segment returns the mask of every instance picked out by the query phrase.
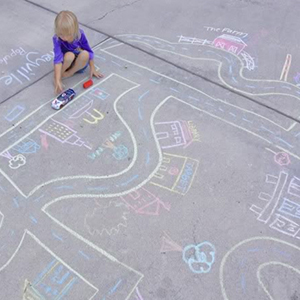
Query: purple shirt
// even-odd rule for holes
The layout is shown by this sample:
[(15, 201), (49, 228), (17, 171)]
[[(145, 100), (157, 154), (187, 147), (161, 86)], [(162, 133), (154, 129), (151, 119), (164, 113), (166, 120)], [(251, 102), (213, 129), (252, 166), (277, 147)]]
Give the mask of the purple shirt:
[(80, 35), (81, 33), (80, 39), (76, 39), (72, 42), (70, 43), (62, 40), (58, 37), (55, 35), (53, 36), (54, 56), (54, 64), (58, 64), (63, 62), (63, 58), (65, 53), (68, 52), (72, 52), (76, 54), (80, 53), (80, 51), (84, 50), (88, 51), (89, 55), (89, 60), (93, 60), (94, 56), (94, 53), (90, 47), (87, 40), (83, 30), (81, 28), (80, 31)]

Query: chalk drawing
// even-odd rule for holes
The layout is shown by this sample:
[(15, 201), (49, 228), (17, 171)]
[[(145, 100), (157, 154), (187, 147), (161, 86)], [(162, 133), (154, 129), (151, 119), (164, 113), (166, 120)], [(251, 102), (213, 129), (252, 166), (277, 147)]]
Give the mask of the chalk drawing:
[(72, 105), (69, 105), (65, 107), (64, 108), (62, 111), (69, 119), (75, 119), (79, 118), (90, 110), (93, 105), (94, 101), (89, 98), (85, 96), (83, 96), (80, 101), (74, 102), (72, 102)]
[(291, 163), (290, 158), (288, 154), (288, 153), (283, 152), (279, 152), (274, 155), (274, 160), (278, 165), (283, 166), (289, 165)]
[(78, 277), (74, 276), (65, 266), (57, 261), (50, 262), (51, 268), (46, 274), (40, 274), (32, 286), (43, 296), (47, 299), (54, 299), (61, 298), (65, 296), (69, 293), (71, 289), (78, 281)]
[(194, 273), (199, 274), (206, 273), (210, 272), (211, 268), (214, 263), (215, 259), (215, 254), (216, 250), (214, 246), (209, 242), (205, 241), (200, 243), (196, 245), (190, 244), (183, 248), (175, 242), (172, 239), (165, 231), (162, 240), (162, 245), (160, 251), (161, 253), (172, 252), (182, 252), (182, 258), (184, 262), (188, 265), (190, 270)]
[(255, 299), (265, 299), (276, 300), (270, 293), (270, 291), (265, 285), (265, 280), (262, 280), (261, 275), (261, 270), (267, 266), (280, 266), (285, 267), (300, 274), (299, 255), (300, 248), (297, 246), (276, 238), (266, 237), (254, 237), (240, 242), (230, 249), (222, 259), (219, 273), (222, 295), (225, 300), (241, 298), (246, 300)]
[(14, 158), (13, 157), (10, 153), (9, 151), (6, 151), (2, 153), (1, 152), (0, 156), (4, 157), (8, 159)]
[(188, 121), (188, 127), (190, 134), (191, 132), (192, 137), (192, 141), (195, 141), (200, 142), (200, 136), (199, 132), (197, 128), (193, 122), (194, 121)]
[(108, 140), (112, 141), (110, 142), (114, 142), (122, 135), (122, 131), (117, 131), (115, 132), (109, 136)]
[[(89, 242), (89, 246), (84, 242), (77, 239), (69, 235), (67, 239), (69, 243), (65, 243), (58, 240), (52, 241), (51, 245), (58, 243), (59, 246), (55, 254), (48, 248), (30, 232), (26, 230), (18, 249), (22, 244), (25, 236), (33, 238), (37, 245), (42, 247), (43, 257), (49, 257), (43, 270), (41, 266), (42, 262), (40, 260), (37, 268), (34, 264), (33, 269), (38, 272), (36, 276), (29, 278), (30, 284), (38, 293), (43, 295), (47, 299), (61, 299), (63, 296), (68, 294), (67, 299), (87, 298), (92, 300), (99, 291), (97, 287), (101, 285), (97, 281), (101, 277), (101, 282), (104, 286), (122, 274), (126, 277), (126, 281), (122, 285), (122, 289), (126, 286), (126, 290), (123, 296), (129, 299), (130, 294), (133, 293), (140, 279), (134, 284), (134, 278), (132, 278), (133, 273), (124, 272), (124, 265), (111, 256), (107, 256), (104, 251), (97, 252), (99, 248)], [(57, 256), (57, 252), (63, 255), (67, 261), (72, 261), (72, 258), (81, 265), (81, 266), (74, 269), (63, 260)], [(80, 274), (79, 271), (86, 268), (90, 269), (96, 266), (100, 266), (94, 270), (93, 276), (88, 275), (88, 279)], [(109, 269), (114, 265), (118, 267), (110, 275), (108, 279), (104, 273), (109, 271)], [(84, 247), (85, 251), (77, 251), (81, 252), (80, 256), (74, 256), (81, 243)], [(23, 251), (31, 251), (33, 244), (27, 244)], [(4, 285), (9, 286), (7, 279), (3, 278)], [(49, 226), (52, 223), (58, 230), (56, 223), (46, 222)], [(51, 232), (51, 228), (45, 227), (42, 231), (46, 229), (46, 231)], [(102, 255), (107, 257), (99, 264)], [(106, 265), (105, 271), (100, 267)], [(127, 288), (133, 285), (132, 291)], [(2, 270), (7, 266), (2, 266), (0, 270)], [(96, 273), (97, 280), (93, 279)], [(128, 298), (124, 295), (129, 292)], [(59, 294), (61, 298), (56, 298)], [(41, 254), (41, 248), (38, 253)], [(91, 281), (96, 283), (92, 285)], [(18, 251), (13, 255), (15, 256)], [(72, 243), (70, 239), (74, 241)], [(14, 258), (12, 257), (10, 261)], [(28, 300), (33, 300), (29, 298)]]
[[(279, 214), (275, 214), (273, 221), (270, 225), (270, 229), (271, 228), (284, 234), (292, 237), (300, 239), (300, 226), (299, 224), (284, 216)], [(299, 217), (295, 215), (293, 215), (295, 214), (289, 214), (295, 217)], [(286, 213), (286, 211), (282, 211), (285, 213)]]
[(104, 151), (105, 149), (103, 147), (99, 146), (95, 151), (87, 155), (88, 157), (89, 158), (93, 160), (100, 156)]
[(187, 263), (190, 269), (193, 273), (200, 274), (205, 273), (203, 274), (210, 272), (212, 266), (215, 260), (215, 254), (216, 250), (214, 246), (209, 242), (206, 241), (196, 245), (190, 245), (186, 246), (183, 250), (183, 255), (182, 257), (185, 263)]
[(291, 180), (289, 185), (288, 188), (288, 194), (289, 194), (298, 198), (300, 198), (300, 178), (299, 178), (295, 176), (293, 176), (292, 180)]
[(170, 204), (167, 204), (161, 201), (158, 197), (153, 194), (148, 190), (144, 188), (140, 188), (126, 195), (121, 196), (121, 198), (135, 213), (143, 215), (153, 215), (157, 216), (160, 215), (161, 209), (161, 207), (169, 211), (170, 209)]
[(77, 135), (77, 131), (76, 131), (64, 124), (53, 119), (52, 119), (39, 129), (39, 131), (47, 135), (48, 136), (53, 138), (63, 144), (65, 144), (64, 143), (81, 147), (82, 146), (89, 148), (89, 146)]
[(144, 300), (137, 286), (136, 291), (136, 299), (134, 300)]
[[(173, 192), (178, 193), (184, 195), (188, 192), (192, 184), (198, 168), (199, 161), (197, 160), (182, 156), (167, 153), (163, 153), (163, 160), (158, 172), (156, 172), (150, 183)], [(173, 171), (174, 168), (179, 169), (180, 173), (175, 175)]]
[(82, 280), (77, 276), (67, 267), (62, 263), (55, 259), (52, 259), (46, 266), (31, 282), (26, 278), (23, 291), (23, 300), (55, 300), (59, 299), (72, 298), (78, 296), (78, 290), (84, 291), (86, 297), (93, 297), (95, 294), (95, 289), (90, 287)]
[(118, 160), (123, 160), (127, 158), (129, 152), (127, 147), (121, 144), (122, 145), (115, 146), (113, 149), (113, 154), (112, 154), (115, 159)]
[(258, 215), (257, 219), (265, 224), (269, 223), (269, 227), (284, 234), (297, 239), (300, 239), (300, 223), (299, 219), (300, 213), (300, 200), (292, 200), (300, 197), (300, 179), (294, 176), (288, 182), (288, 173), (281, 171), (278, 176), (267, 174), (265, 182), (274, 190), (272, 194), (261, 192), (259, 195), (259, 199), (264, 203), (264, 207), (258, 206), (254, 204), (249, 209)]
[[(186, 148), (194, 141), (193, 136), (191, 130), (191, 124), (186, 121), (172, 121), (168, 122), (156, 122), (155, 124), (156, 132), (156, 136), (160, 144), (162, 149), (166, 149), (176, 147), (182, 147)], [(197, 129), (194, 129), (194, 133), (195, 131)]]
[(48, 150), (49, 144), (47, 140), (47, 136), (46, 134), (42, 134), (40, 135), (41, 143), (42, 147), (46, 150)]
[(83, 118), (84, 121), (90, 124), (97, 124), (98, 122), (99, 121), (104, 119), (105, 115), (104, 115), (96, 109), (94, 107), (93, 112), (97, 114), (97, 116), (96, 116), (89, 112), (84, 112), (87, 114), (92, 118), (92, 121), (91, 121), (87, 119)]
[(19, 143), (13, 147), (12, 148), (12, 149), (21, 154), (32, 154), (37, 153), (37, 151), (41, 148), (39, 144), (33, 140), (28, 138), (26, 138)]
[(293, 77), (296, 84), (299, 84), (300, 82), (300, 74), (298, 71), (297, 74)]
[(104, 143), (103, 142), (102, 146), (109, 149), (113, 149), (115, 147), (113, 143), (108, 139), (106, 139)]
[(249, 33), (246, 33), (230, 29), (231, 28), (222, 27), (224, 28), (216, 27), (208, 26), (204, 26), (204, 28), (208, 31), (225, 33), (233, 35), (242, 36), (240, 37), (244, 38), (249, 35), (247, 34)]
[(161, 253), (172, 252), (182, 252), (183, 250), (182, 246), (179, 245), (174, 241), (172, 239), (165, 231), (164, 234), (162, 238), (162, 243), (160, 251)]
[(11, 49), (11, 52), (8, 54), (7, 54), (0, 58), (0, 64), (3, 64), (8, 65), (8, 64), (12, 58), (18, 56), (22, 56), (26, 54), (26, 52), (22, 47), (18, 47), (14, 49)]
[(26, 158), (21, 154), (19, 154), (13, 157), (9, 160), (9, 167), (12, 169), (17, 169), (22, 166), (26, 164)]
[[(215, 41), (210, 41), (206, 39), (200, 39), (192, 37), (188, 37), (180, 36), (179, 39), (178, 43), (188, 44), (199, 45), (212, 45)], [(252, 71), (256, 68), (255, 64), (254, 59), (250, 54), (243, 50), (239, 51), (238, 52), (239, 56), (240, 55), (244, 62), (245, 67), (249, 70)], [(237, 52), (238, 49), (238, 48), (242, 48), (240, 44), (244, 44), (246, 45), (244, 41), (239, 38), (232, 36), (231, 40), (232, 39), (238, 39), (237, 44), (239, 45), (238, 47), (233, 44), (231, 47), (228, 47), (228, 51), (233, 53)], [(220, 40), (220, 43), (216, 43), (218, 46), (215, 47), (220, 48), (224, 49), (225, 48), (225, 44), (223, 44)], [(219, 31), (222, 29), (220, 28), (216, 28), (219, 30), (213, 30), (215, 31)], [(248, 34), (241, 33), (239, 34), (247, 36), (246, 35)], [(213, 29), (215, 29), (211, 27), (207, 27)], [(173, 47), (173, 50), (175, 50), (175, 47)], [(223, 29), (227, 29), (229, 28), (225, 28)], [(244, 46), (243, 49), (245, 48)]]
[(99, 99), (102, 100), (106, 100), (109, 96), (109, 94), (102, 89), (101, 89), (97, 87), (94, 88), (93, 87), (89, 93), (90, 96), (94, 96)]
[(11, 122), (18, 118), (23, 112), (26, 109), (23, 106), (19, 105), (16, 106), (8, 113), (7, 114), (4, 118), (8, 121)]
[[(57, 195), (54, 196), (55, 199), (50, 201), (46, 204), (42, 211), (50, 218), (52, 222), (63, 228), (66, 232), (70, 233), (81, 241), (83, 241), (94, 249), (97, 248), (97, 247), (77, 234), (60, 222), (54, 219), (51, 215), (47, 214), (47, 210), (46, 212), (47, 207), (63, 199), (67, 199), (72, 197), (77, 198), (81, 197), (84, 195), (84, 197), (89, 198), (94, 197), (103, 198), (108, 197), (112, 197), (118, 194), (118, 196), (123, 196), (134, 191), (134, 189), (140, 188), (152, 178), (152, 180), (156, 180), (158, 178), (162, 178), (167, 174), (170, 176), (177, 176), (175, 183), (178, 178), (178, 176), (182, 175), (182, 172), (186, 173), (184, 179), (183, 177), (183, 182), (179, 183), (184, 187), (181, 189), (185, 193), (187, 192), (190, 186), (192, 179), (189, 178), (188, 175), (193, 177), (195, 174), (196, 170), (195, 170), (198, 166), (199, 162), (186, 157), (179, 159), (179, 163), (172, 166), (168, 169), (166, 164), (169, 164), (170, 162), (167, 162), (166, 155), (164, 157), (162, 161), (161, 157), (161, 153), (160, 150), (161, 149), (156, 149), (160, 157), (157, 161), (157, 166), (154, 170), (153, 174), (151, 174), (140, 182), (136, 181), (133, 186), (128, 187), (128, 189), (124, 188), (123, 190), (113, 193), (109, 190), (108, 194), (77, 194), (74, 191), (75, 195), (63, 194), (59, 196)], [(56, 182), (61, 181), (73, 180), (78, 178), (83, 181), (85, 180), (89, 180), (89, 184), (91, 184), (92, 186), (92, 181), (97, 177), (93, 178), (88, 176), (83, 177), (77, 176), (69, 176), (71, 177), (61, 178), (57, 178), (46, 183), (35, 188), (27, 195), (26, 194), (26, 198), (28, 198), (41, 189), (42, 186), (53, 187)], [(159, 105), (161, 104), (154, 106), (150, 121), (151, 129), (146, 128), (147, 132), (151, 132), (152, 131), (150, 130), (154, 128), (153, 119), (153, 118), (155, 114), (161, 106), (163, 104)], [(180, 103), (185, 103), (190, 107), (199, 111), (204, 111), (204, 109), (197, 107), (194, 102), (189, 101), (185, 99), (183, 100), (181, 99), (177, 100), (182, 102)], [(137, 146), (136, 148), (136, 143), (135, 136), (120, 114), (118, 114), (118, 116), (125, 125), (127, 129), (129, 128), (132, 139), (134, 142), (134, 152), (136, 152)], [(111, 180), (117, 180), (116, 176), (120, 176), (120, 174), (125, 174), (131, 168), (126, 168), (126, 169), (118, 174), (113, 174), (113, 176), (111, 176), (101, 177), (101, 179), (109, 181), (108, 179), (115, 177)], [(236, 127), (241, 128), (246, 131), (245, 128), (232, 122), (230, 123), (223, 118), (219, 117), (218, 118), (218, 119), (225, 122), (226, 123)], [(193, 90), (192, 87), (180, 83), (178, 87), (178, 91), (180, 91), (180, 89), (187, 88), (192, 90), (195, 92), (197, 91)], [(21, 195), (25, 195), (12, 180), (8, 180), (16, 190), (19, 191)], [(170, 180), (173, 185), (169, 185), (165, 183), (164, 184), (159, 186), (167, 188), (166, 187), (170, 190), (172, 190), (174, 185), (174, 181)], [(1, 153), (5, 153), (10, 150), (12, 145), (7, 146), (3, 147)], [(258, 138), (262, 137), (258, 134), (250, 130), (247, 131), (247, 132)], [(172, 89), (175, 85), (175, 80), (171, 79), (164, 75), (164, 79), (170, 79), (172, 82)], [(139, 174), (138, 174), (134, 172), (130, 175), (134, 177), (131, 178), (139, 178)], [(138, 88), (138, 84), (137, 84), (127, 91), (126, 92), (134, 90), (136, 88)], [(207, 110), (204, 112), (214, 117), (217, 117)], [(6, 178), (9, 179), (9, 177), (1, 170), (1, 174)], [(213, 97), (206, 97), (213, 101), (220, 102), (216, 99), (211, 98)], [(111, 259), (111, 261), (116, 261), (111, 256), (107, 255), (107, 258)], [(200, 261), (204, 261), (204, 256), (200, 256)], [(270, 211), (266, 212), (266, 217), (269, 213), (273, 214), (273, 212), (269, 210)], [(289, 131), (291, 127), (292, 126), (288, 125), (287, 131)], [(167, 158), (171, 161), (173, 158), (172, 156), (170, 160), (170, 154)], [(215, 51), (219, 51), (218, 54), (222, 51), (218, 49), (214, 49)], [(202, 93), (198, 91), (201, 95), (201, 96), (205, 97), (206, 96)], [(155, 172), (156, 176), (156, 177), (151, 178)], [(163, 103), (168, 100), (164, 99), (164, 100), (160, 102)], [(261, 115), (258, 119), (261, 120), (263, 119)], [(185, 167), (186, 163), (188, 167), (184, 171)], [(275, 86), (275, 81), (269, 81), (272, 82)], [(175, 172), (176, 169), (181, 171), (179, 172)], [(265, 220), (265, 216), (262, 216), (262, 219)], [(116, 106), (117, 101), (113, 102)], [(97, 176), (98, 181), (100, 177), (101, 176)], [(158, 147), (158, 143), (154, 144), (159, 148)], [(152, 69), (147, 71), (152, 72)], [(288, 92), (284, 95), (289, 95)], [(40, 195), (35, 195), (36, 198)], [(45, 123), (40, 124), (44, 126)], [(154, 134), (154, 130), (152, 130), (153, 135)], [(183, 159), (184, 163), (182, 165), (182, 161)], [(278, 124), (274, 126), (281, 126), (279, 125)], [(146, 67), (142, 69), (146, 70)], [(160, 73), (159, 76), (163, 76)], [(286, 153), (290, 154), (290, 151)], [(161, 183), (161, 180), (157, 182)], [(84, 191), (83, 187), (81, 191)], [(104, 251), (100, 249), (100, 251), (104, 252)], [(178, 83), (175, 87), (177, 88)], [(281, 181), (280, 179), (280, 185), (281, 183), (282, 179)], [(93, 188), (93, 186), (88, 187)], [(271, 222), (274, 221), (270, 219)], [(277, 122), (273, 122), (273, 124), (275, 123)], [(265, 142), (269, 142), (268, 140)], [(162, 167), (160, 170), (158, 169)], [(134, 171), (134, 169), (130, 170)], [(6, 264), (4, 268), (7, 266)], [(235, 56), (232, 57), (236, 58)], [(125, 60), (121, 61), (124, 62)], [(33, 130), (31, 133), (34, 132)], [(105, 53), (105, 51), (102, 52)], [(222, 78), (221, 75), (220, 78)], [(259, 84), (259, 82), (256, 83)], [(289, 93), (292, 94), (292, 92)], [(123, 95), (125, 95), (124, 92)], [(174, 96), (173, 99), (175, 99)], [(138, 155), (135, 156), (138, 157)], [(136, 159), (133, 160), (136, 161)], [(115, 60), (115, 55), (114, 58)], [(46, 122), (48, 121), (47, 119)], [(286, 207), (285, 210), (286, 212)], [(267, 222), (269, 221), (268, 219)]]
[[(79, 193), (75, 195), (75, 199), (80, 195), (84, 198), (90, 198), (91, 194), (97, 198), (102, 194), (107, 199), (106, 195), (100, 192), (90, 192), (89, 196), (81, 193), (75, 183), (69, 184), (62, 179), (56, 178), (52, 181), (53, 185), (43, 189), (43, 197), (41, 197), (41, 186), (38, 186), (28, 193), (25, 193), (11, 177), (0, 168), (0, 173), (6, 184), (4, 188), (12, 194), (16, 191), (20, 194), (20, 198), (28, 213), (27, 217), (23, 214), (22, 218), (16, 217), (19, 219), (18, 228), (14, 228), (14, 241), (10, 243), (10, 247), (5, 248), (5, 256), (1, 251), (0, 262), (0, 271), (6, 269), (19, 251), (26, 236), (31, 234), (26, 228), (33, 228), (38, 235), (49, 239), (48, 243), (62, 256), (73, 265), (78, 263), (75, 270), (80, 270), (86, 268), (90, 270), (96, 266), (97, 278), (101, 278), (101, 284), (108, 278), (103, 277), (102, 268), (104, 265), (116, 267), (116, 273), (123, 273), (127, 280), (121, 283), (123, 299), (128, 300), (143, 276), (142, 274), (133, 270), (102, 249), (95, 245), (54, 218), (47, 212), (47, 208), (51, 205), (51, 201), (59, 201), (65, 197), (68, 199), (73, 198), (72, 191), (56, 188), (66, 186), (76, 187)], [(81, 140), (78, 136), (76, 131), (62, 123), (50, 118), (59, 114), (63, 114), (63, 110), (51, 114), (44, 119), (21, 138), (13, 142), (8, 146), (2, 145), (2, 148), (8, 147), (8, 149), (1, 149), (1, 154), (6, 156), (13, 147), (19, 144), (38, 130), (43, 134), (56, 140), (62, 143), (67, 143), (81, 146)], [(132, 139), (134, 151), (131, 164), (120, 172), (110, 175), (100, 176), (96, 176), (100, 181), (118, 177), (124, 174), (122, 181), (126, 178), (126, 174), (135, 163), (136, 159), (136, 141), (131, 129), (122, 117), (122, 115), (116, 111), (117, 115), (128, 131)], [(115, 105), (125, 94), (138, 87), (138, 85), (114, 74), (103, 79), (102, 83), (112, 77), (115, 81), (122, 79), (124, 87), (115, 100)], [(133, 184), (127, 188), (125, 185), (116, 194), (117, 198), (134, 188)], [(32, 236), (38, 244), (45, 248), (53, 256), (58, 259), (56, 255), (32, 234)], [(82, 191), (89, 192), (94, 186), (86, 183)], [(83, 181), (89, 181), (94, 176), (83, 176)], [(11, 219), (16, 214), (9, 211), (7, 219)], [(11, 136), (11, 129), (0, 135), (2, 139), (8, 132)], [(114, 296), (119, 297), (119, 288), (114, 291)], [(146, 176), (143, 181), (140, 185), (144, 185), (149, 180)], [(78, 273), (72, 271), (78, 278), (84, 278)], [(117, 139), (119, 135), (109, 137), (113, 140)], [(33, 194), (35, 199), (39, 199), (39, 201), (31, 201)], [(93, 294), (97, 294), (99, 290), (96, 287)], [(20, 242), (20, 233), (25, 232)], [(6, 232), (1, 229), (1, 237)], [(30, 217), (34, 217), (36, 221), (35, 223)], [(28, 115), (22, 120), (28, 120)], [(75, 254), (68, 255), (75, 250)], [(84, 271), (84, 275), (91, 276)], [(154, 116), (158, 109), (153, 112)], [(33, 116), (36, 111), (29, 116)], [(2, 179), (1, 181), (1, 191), (2, 189)], [(10, 225), (14, 226), (14, 221)], [(63, 229), (63, 234), (59, 231)], [(81, 243), (81, 248), (77, 248)], [(22, 201), (26, 199), (30, 199), (27, 201)], [(126, 287), (126, 291), (122, 289)], [(40, 214), (38, 214), (40, 208)]]
[(108, 292), (101, 300), (106, 300), (111, 299), (111, 295), (113, 295), (114, 294), (116, 290), (121, 288), (122, 282), (124, 280), (120, 279), (115, 283), (115, 284)]
[(91, 214), (87, 214), (84, 219), (84, 225), (88, 231), (90, 235), (101, 235), (106, 234), (110, 236), (119, 233), (122, 227), (125, 228), (127, 227), (127, 220), (128, 220), (127, 216), (129, 213), (127, 206), (122, 202), (110, 201), (104, 205), (96, 201), (96, 207)]
[(290, 69), (292, 59), (292, 55), (291, 54), (287, 54), (285, 62), (281, 73), (280, 80), (285, 81), (287, 81), (287, 77)]
[(193, 37), (186, 37), (181, 35), (179, 38), (178, 43), (182, 43), (198, 45), (204, 45), (208, 44), (208, 45), (212, 44), (212, 42), (205, 39), (201, 39)]
[(6, 87), (7, 86), (11, 85), (13, 83), (23, 84), (23, 83), (25, 79), (28, 83), (32, 80), (31, 76), (32, 77), (36, 75), (33, 71), (34, 69), (38, 70), (40, 66), (40, 62), (47, 63), (51, 61), (54, 57), (54, 52), (52, 51), (46, 54), (42, 55), (38, 52), (35, 52), (31, 51), (33, 52), (29, 52), (24, 56), (26, 59), (26, 61), (24, 65), (20, 67), (15, 71), (7, 75), (0, 77), (0, 83), (4, 83)]
[[(131, 35), (130, 40), (132, 42), (143, 44), (156, 50), (168, 53), (172, 53), (188, 59), (214, 61), (218, 63), (220, 67), (218, 69), (218, 76), (222, 83), (228, 87), (247, 95), (259, 95), (263, 96), (274, 95), (278, 95), (290, 97), (298, 99), (300, 93), (297, 86), (286, 82), (283, 87), (282, 81), (276, 80), (255, 80), (244, 77), (243, 73), (244, 65), (240, 57), (232, 52), (225, 51), (219, 48), (215, 48), (214, 51), (208, 49), (204, 46), (199, 49), (202, 55), (200, 58), (186, 55), (179, 52), (170, 51), (152, 44), (154, 40), (158, 40), (168, 45), (169, 42), (151, 36), (151, 42), (147, 42), (142, 35)], [(231, 76), (229, 81), (228, 79), (228, 70), (230, 67), (236, 69), (233, 71), (238, 77)], [(107, 52), (102, 49), (101, 51), (111, 56), (116, 57), (113, 53)], [(272, 85), (273, 91), (268, 90), (266, 84)], [(293, 121), (291, 126), (287, 126), (292, 128), (296, 125)], [(176, 46), (175, 42), (170, 44)], [(123, 61), (130, 62), (127, 60), (123, 59)], [(126, 35), (121, 35), (122, 37), (126, 37)], [(224, 54), (228, 52), (228, 56)], [(181, 86), (185, 84), (181, 82)], [(252, 89), (254, 85), (255, 90)], [(187, 101), (183, 101), (185, 104)], [(135, 63), (129, 62), (133, 64)], [(148, 68), (142, 67), (146, 69)]]
[(256, 67), (254, 60), (254, 58), (250, 56), (250, 54), (244, 51), (243, 50), (240, 54), (244, 62), (245, 66), (249, 71), (253, 71)]
[(128, 149), (125, 145), (121, 144), (120, 144), (116, 146), (113, 142), (117, 141), (122, 134), (122, 132), (120, 131), (116, 131), (116, 132), (112, 134), (98, 147), (96, 149), (93, 153), (88, 154), (88, 158), (93, 159), (93, 160), (101, 156), (101, 155), (105, 150), (106, 149), (110, 149), (112, 152), (112, 156), (117, 160), (123, 160), (127, 158), (129, 153)]
[(223, 49), (229, 52), (231, 52), (237, 55), (239, 55), (244, 49), (247, 45), (241, 38), (226, 34), (224, 34), (214, 39), (213, 44), (214, 47)]
[[(224, 119), (224, 118), (216, 116), (216, 115), (203, 109), (200, 109), (194, 105), (190, 105), (193, 109), (197, 109), (209, 115), (229, 124), (245, 131), (269, 143), (271, 143), (271, 142), (255, 132), (251, 131), (244, 127), (235, 124), (231, 121), (229, 122)], [(287, 128), (286, 128), (275, 122), (271, 120), (257, 114), (255, 114), (257, 117), (262, 118), (265, 120), (269, 120), (267, 121), (270, 122), (286, 131), (290, 131), (295, 125), (295, 121)], [(286, 150), (279, 146), (276, 146), (277, 148), (285, 151), (292, 155), (298, 159), (300, 159), (299, 156)], [(187, 101), (184, 101), (180, 99), (173, 97), (174, 98), (179, 101), (183, 103), (187, 104)], [(267, 95), (272, 94), (274, 93), (260, 93), (260, 95)], [(164, 76), (170, 80), (174, 81), (175, 80), (171, 78), (166, 76)], [(203, 93), (200, 93), (204, 96), (209, 98), (209, 96)], [(155, 48), (155, 49), (168, 52), (170, 51), (168, 51)], [(110, 56), (117, 57), (113, 54), (109, 53)], [(150, 71), (148, 68), (142, 67), (144, 69)], [(185, 84), (181, 82), (181, 86), (185, 86)], [(244, 110), (251, 114), (253, 113), (247, 110)], [(231, 104), (229, 105), (232, 107), (237, 107)], [(188, 85), (189, 89), (193, 89), (193, 88), (189, 86)], [(219, 99), (215, 99), (216, 101), (220, 101)], [(130, 61), (124, 60), (128, 63)], [(134, 63), (130, 62), (131, 64), (135, 65)], [(152, 70), (151, 70), (152, 73), (154, 71)], [(141, 67), (139, 64), (138, 66)], [(183, 56), (185, 55), (180, 55)], [(257, 81), (260, 82), (262, 81)], [(270, 81), (265, 81), (268, 82)], [(245, 119), (244, 117), (243, 120)]]

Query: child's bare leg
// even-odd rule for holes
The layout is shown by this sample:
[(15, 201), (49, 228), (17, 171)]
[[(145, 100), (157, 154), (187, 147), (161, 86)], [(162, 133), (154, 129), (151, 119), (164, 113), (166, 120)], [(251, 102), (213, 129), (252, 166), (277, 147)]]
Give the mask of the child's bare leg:
[(68, 52), (64, 54), (64, 59), (62, 67), (62, 77), (69, 77), (64, 75), (66, 75), (66, 71), (71, 65), (75, 58), (75, 54), (71, 52)]
[(63, 76), (65, 77), (69, 77), (71, 76), (79, 70), (83, 68), (88, 63), (89, 57), (89, 53), (87, 51), (83, 50), (78, 56), (75, 61), (75, 63), (70, 70), (66, 71)]

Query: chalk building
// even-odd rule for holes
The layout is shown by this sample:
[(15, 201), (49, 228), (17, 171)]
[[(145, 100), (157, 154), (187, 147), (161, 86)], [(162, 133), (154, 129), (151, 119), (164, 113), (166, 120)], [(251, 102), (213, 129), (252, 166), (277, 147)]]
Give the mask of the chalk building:
[(213, 46), (226, 50), (229, 52), (231, 52), (237, 55), (239, 55), (247, 45), (246, 44), (241, 38), (235, 36), (229, 35), (223, 34), (225, 35), (218, 36), (213, 42)]
[(78, 146), (86, 146), (84, 141), (77, 135), (77, 132), (66, 125), (55, 120), (51, 119), (39, 129), (39, 131), (53, 138), (63, 144), (65, 143)]
[(263, 192), (259, 194), (259, 198), (261, 201), (261, 205), (252, 205), (250, 209), (252, 211), (258, 215), (257, 220), (269, 225), (269, 227), (282, 233), (298, 239), (300, 239), (300, 179), (294, 176), (290, 180), (288, 174), (285, 172), (280, 172), (278, 176), (266, 175), (266, 182), (271, 193), (267, 193)]
[(192, 143), (193, 139), (193, 137), (190, 131), (188, 124), (188, 122), (184, 121), (171, 121), (167, 122), (156, 122), (155, 125), (156, 132), (156, 136), (159, 141), (160, 145), (162, 149), (166, 149), (176, 147), (186, 147)]
[(196, 160), (187, 157), (165, 153), (164, 152), (162, 164), (159, 169), (155, 174), (150, 183), (173, 192), (185, 195), (188, 191), (194, 179), (198, 166), (199, 162)]
[(165, 208), (166, 210), (170, 210), (170, 206), (161, 201), (158, 197), (153, 194), (148, 190), (144, 188), (139, 189), (121, 197), (122, 200), (132, 209), (138, 214), (153, 215), (159, 215), (161, 206)]

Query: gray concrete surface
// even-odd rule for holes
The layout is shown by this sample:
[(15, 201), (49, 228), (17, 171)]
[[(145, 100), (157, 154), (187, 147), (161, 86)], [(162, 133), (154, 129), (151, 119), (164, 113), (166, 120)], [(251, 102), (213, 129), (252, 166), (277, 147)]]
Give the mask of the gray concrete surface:
[[(1, 1), (0, 90), (0, 299), (62, 299), (83, 300), (88, 299), (171, 300), (194, 299), (258, 299), (295, 300), (300, 298), (300, 190), (299, 149), (300, 131), (299, 120), (300, 78), (297, 30), (299, 1), (192, 1), (185, 3), (178, 1), (32, 1)], [(54, 98), (52, 37), (55, 14), (64, 9), (72, 10), (77, 16), (95, 52), (95, 64), (105, 76), (88, 89), (83, 89), (82, 84), (88, 77), (88, 71), (63, 81), (64, 85), (75, 89), (77, 97), (59, 112), (49, 106)]]

